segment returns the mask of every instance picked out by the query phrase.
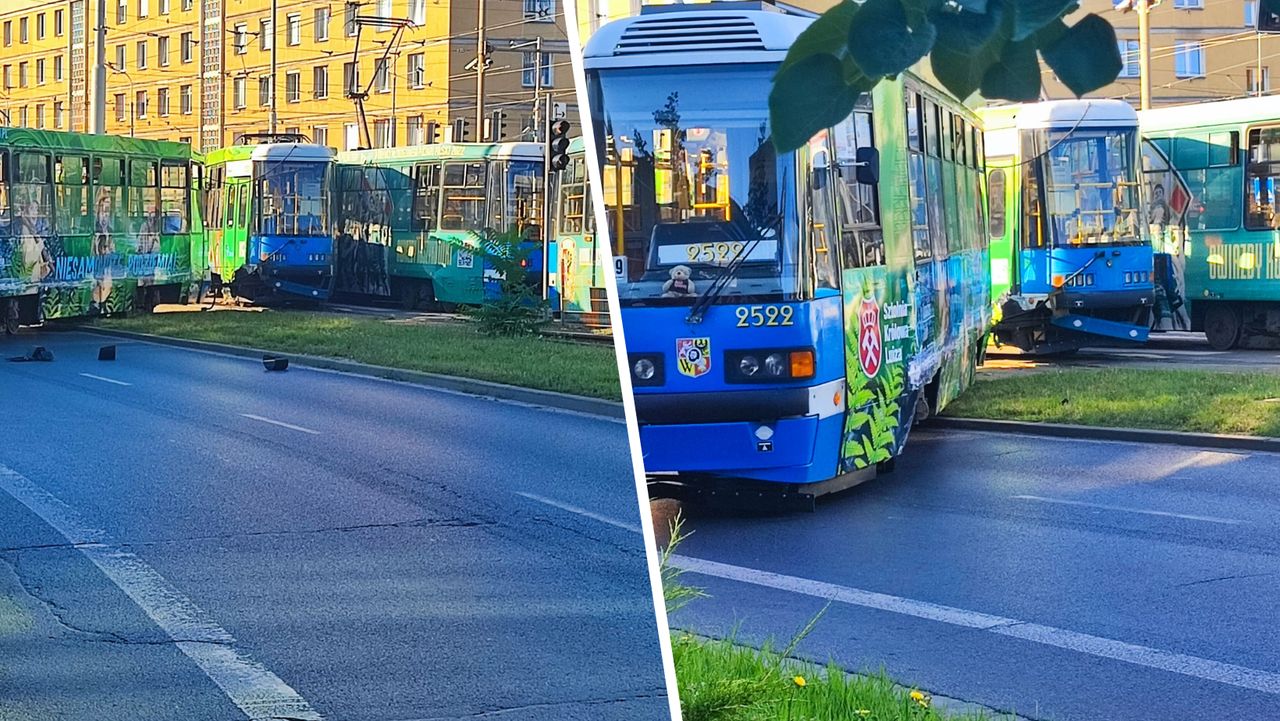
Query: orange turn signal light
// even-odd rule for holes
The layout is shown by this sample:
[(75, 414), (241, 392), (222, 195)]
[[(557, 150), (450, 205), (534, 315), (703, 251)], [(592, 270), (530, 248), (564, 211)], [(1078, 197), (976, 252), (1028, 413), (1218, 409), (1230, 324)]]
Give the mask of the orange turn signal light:
[(812, 350), (802, 350), (798, 351), (792, 351), (789, 355), (791, 377), (796, 379), (811, 377), (815, 375), (815, 367), (814, 354)]
[(1060, 275), (1054, 275), (1052, 278), (1052, 286), (1056, 288), (1062, 287), (1065, 281), (1064, 276)]

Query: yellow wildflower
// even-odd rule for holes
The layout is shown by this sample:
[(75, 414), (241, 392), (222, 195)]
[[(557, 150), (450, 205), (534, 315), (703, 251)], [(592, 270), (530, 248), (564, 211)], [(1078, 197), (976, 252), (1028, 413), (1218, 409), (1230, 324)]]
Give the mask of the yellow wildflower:
[(857, 715), (865, 717), (870, 715), (872, 712), (868, 709), (858, 709), (856, 712)]
[(793, 678), (794, 684), (798, 687), (802, 688), (806, 686), (806, 679), (802, 676), (798, 675)]
[(927, 708), (930, 702), (930, 697), (926, 694), (918, 690), (912, 690), (909, 695), (911, 699), (918, 703), (921, 706)]

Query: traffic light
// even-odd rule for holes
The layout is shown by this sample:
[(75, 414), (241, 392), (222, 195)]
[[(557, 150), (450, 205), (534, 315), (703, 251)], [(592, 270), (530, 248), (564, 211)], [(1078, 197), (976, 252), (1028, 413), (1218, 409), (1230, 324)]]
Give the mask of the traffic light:
[(550, 169), (554, 171), (564, 170), (570, 161), (567, 153), (570, 143), (568, 136), (570, 128), (570, 123), (562, 117), (551, 121), (547, 127), (548, 159)]
[(490, 123), (491, 141), (498, 142), (506, 137), (506, 113), (502, 110), (492, 110)]

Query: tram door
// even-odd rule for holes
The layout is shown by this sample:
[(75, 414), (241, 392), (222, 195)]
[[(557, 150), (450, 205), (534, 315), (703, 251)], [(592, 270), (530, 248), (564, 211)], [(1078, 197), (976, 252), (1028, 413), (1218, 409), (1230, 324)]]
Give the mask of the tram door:
[(1161, 148), (1145, 138), (1142, 142), (1142, 178), (1147, 222), (1153, 244), (1153, 279), (1156, 292), (1156, 301), (1152, 324), (1154, 330), (1190, 330), (1190, 319), (1185, 293), (1186, 248), (1188, 241), (1187, 214), (1192, 198), (1188, 185)]

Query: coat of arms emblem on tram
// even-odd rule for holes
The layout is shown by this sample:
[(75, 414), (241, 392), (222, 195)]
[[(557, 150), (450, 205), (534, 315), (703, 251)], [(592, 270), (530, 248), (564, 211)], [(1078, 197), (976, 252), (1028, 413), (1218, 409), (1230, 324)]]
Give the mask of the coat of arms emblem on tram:
[(870, 378), (876, 375), (881, 366), (883, 345), (882, 341), (879, 304), (873, 299), (862, 300), (858, 314), (859, 327), (858, 334), (858, 353), (860, 365), (864, 374)]
[(710, 348), (710, 338), (681, 338), (676, 340), (676, 354), (679, 371), (684, 375), (695, 378), (704, 375), (709, 372), (711, 367)]

